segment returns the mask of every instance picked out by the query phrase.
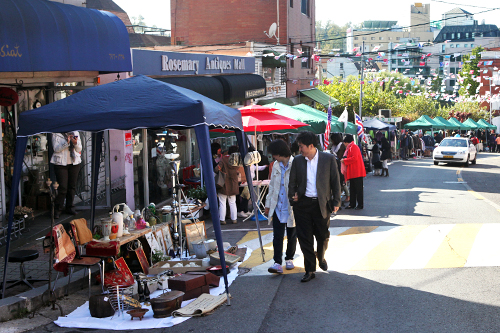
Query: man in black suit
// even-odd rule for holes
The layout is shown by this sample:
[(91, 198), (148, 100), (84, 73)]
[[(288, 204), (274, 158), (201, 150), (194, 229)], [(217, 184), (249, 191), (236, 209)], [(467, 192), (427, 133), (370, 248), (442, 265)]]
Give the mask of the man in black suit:
[[(315, 277), (316, 266), (316, 255), (320, 268), (325, 271), (329, 268), (324, 257), (327, 248), (330, 235), (329, 229), (330, 223), (330, 216), (332, 212), (337, 212), (341, 204), (341, 191), (338, 168), (334, 155), (318, 151), (316, 134), (305, 131), (299, 134), (296, 140), (299, 146), (300, 155), (296, 156), (290, 172), (289, 185), (289, 195), (295, 218), (298, 238), (303, 255), (306, 273), (300, 282), (307, 282)], [(314, 236), (317, 243), (317, 252), (315, 257), (314, 244)]]

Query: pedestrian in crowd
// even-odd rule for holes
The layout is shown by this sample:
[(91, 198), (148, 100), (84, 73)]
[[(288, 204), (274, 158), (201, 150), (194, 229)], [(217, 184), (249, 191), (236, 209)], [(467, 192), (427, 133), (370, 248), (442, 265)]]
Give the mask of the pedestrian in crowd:
[(382, 163), (380, 159), (380, 147), (378, 142), (373, 145), (372, 150), (372, 156), (371, 160), (373, 165), (374, 172), (374, 176), (382, 176), (383, 174), (382, 167)]
[(401, 153), (401, 157), (403, 160), (407, 160), (408, 158), (408, 147), (409, 141), (408, 134), (405, 132), (403, 132), (402, 136), (401, 134), (400, 145)]
[[(316, 264), (316, 258), (318, 259), (319, 267), (325, 271), (329, 268), (324, 256), (328, 245), (330, 234), (329, 229), (331, 212), (337, 212), (340, 206), (340, 184), (337, 164), (333, 155), (319, 151), (316, 147), (317, 143), (316, 135), (309, 131), (302, 131), (296, 139), (301, 155), (296, 156), (291, 167), (288, 195), (292, 206), (297, 228), (297, 235), (304, 258), (305, 275), (301, 278), (301, 282), (307, 282), (315, 278)], [(314, 238), (316, 239), (317, 247), (316, 256), (314, 249)]]
[(475, 147), (477, 152), (479, 152), (478, 146), (479, 142), (478, 138), (474, 135), (472, 135), (471, 140), (472, 143)]
[(381, 176), (384, 176), (384, 171), (385, 173), (385, 177), (389, 177), (388, 164), (388, 160), (391, 159), (391, 146), (389, 142), (384, 135), (381, 140), (381, 155), (380, 159), (382, 162), (382, 172)]
[(81, 157), (82, 145), (81, 140), (77, 131), (63, 133), (54, 133), (52, 136), (53, 154), (50, 162), (53, 164), (57, 182), (59, 183), (58, 193), (54, 203), (54, 218), (59, 219), (64, 206), (65, 212), (71, 215), (76, 215), (74, 201), (74, 197), (76, 193), (76, 186), (81, 164)]
[(219, 214), (220, 224), (225, 225), (226, 223), (226, 199), (229, 203), (230, 213), (230, 217), (233, 224), (237, 224), (237, 214), (236, 197), (239, 193), (239, 184), (238, 180), (239, 170), (239, 166), (233, 166), (229, 164), (229, 158), (232, 153), (238, 152), (238, 146), (231, 146), (228, 150), (227, 155), (223, 155), (214, 171), (216, 172), (220, 171), (225, 174), (225, 179), (224, 186), (217, 191), (219, 202)]
[(336, 157), (336, 161), (337, 161), (341, 187), (341, 191), (344, 191), (345, 195), (345, 202), (350, 202), (350, 195), (349, 188), (347, 182), (345, 178), (341, 172), (341, 163), (340, 161), (344, 154), (345, 150), (345, 146), (343, 143), (343, 138), (342, 133), (331, 133), (330, 138), (331, 143), (332, 141), (332, 146), (331, 150), (332, 154)]
[(496, 150), (498, 154), (500, 151), (500, 134), (497, 134), (496, 141), (495, 139), (496, 143)]
[(496, 142), (495, 140), (496, 138), (493, 130), (492, 130), (488, 138), (488, 143), (490, 151), (490, 152), (494, 152), (495, 150)]
[[(246, 218), (253, 214), (248, 209), (249, 205), (250, 194), (248, 186), (239, 186), (239, 195), (236, 196), (237, 212), (238, 210), (237, 217)], [(239, 185), (241, 185), (241, 182), (246, 182), (245, 170), (243, 165), (238, 166), (239, 178)]]
[(214, 141), (211, 145), (211, 149), (213, 168), (215, 168), (216, 167), (220, 160), (222, 155), (221, 146), (219, 143), (215, 142)]
[(364, 208), (363, 195), (363, 178), (366, 177), (366, 173), (361, 153), (359, 147), (354, 143), (354, 139), (351, 134), (347, 134), (344, 139), (344, 144), (346, 147), (346, 151), (342, 160), (342, 162), (345, 166), (346, 170), (346, 178), (350, 183), (350, 204), (345, 209), (354, 209), (359, 210)]
[(439, 132), (435, 132), (434, 135), (434, 139), (435, 143), (438, 143), (439, 144), (442, 140), (443, 139), (441, 133)]
[(271, 273), (283, 273), (282, 261), (284, 236), (286, 229), (287, 241), (287, 246), (285, 258), (286, 269), (290, 270), (294, 268), (293, 260), (296, 248), (297, 238), (294, 215), (288, 199), (289, 181), (291, 167), (294, 159), (291, 155), (291, 151), (285, 141), (278, 139), (270, 143), (268, 150), (275, 161), (271, 174), (268, 194), (266, 200), (265, 209), (265, 213), (268, 217), (268, 224), (272, 223), (273, 229), (273, 234), (274, 264), (267, 270)]

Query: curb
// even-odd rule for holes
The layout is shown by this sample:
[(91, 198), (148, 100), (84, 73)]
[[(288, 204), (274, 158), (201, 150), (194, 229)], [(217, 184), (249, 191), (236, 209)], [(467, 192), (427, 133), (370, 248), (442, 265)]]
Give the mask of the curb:
[[(4, 322), (26, 314), (26, 312), (32, 312), (47, 304), (49, 299), (48, 285), (46, 285), (30, 290), (20, 294), (3, 299), (0, 299), (0, 322)], [(68, 295), (74, 292), (88, 287), (88, 278), (85, 273), (86, 269), (82, 269), (72, 274), (72, 281), (69, 286), (68, 291)], [(64, 296), (69, 276), (58, 278), (54, 292), (56, 299)], [(93, 280), (95, 280), (95, 274), (98, 273), (98, 268), (92, 269)]]

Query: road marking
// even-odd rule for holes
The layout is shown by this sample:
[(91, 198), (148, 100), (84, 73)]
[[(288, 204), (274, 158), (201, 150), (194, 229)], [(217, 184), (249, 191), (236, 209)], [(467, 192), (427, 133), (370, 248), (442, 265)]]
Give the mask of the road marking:
[(376, 247), (355, 265), (350, 269), (355, 270), (359, 270), (363, 269), (372, 270), (387, 270), (401, 254), (403, 250), (411, 244), (422, 230), (428, 227), (424, 225), (419, 225), (417, 226), (410, 226), (403, 228), (398, 228), (382, 243)]
[(424, 268), (450, 230), (453, 228), (454, 224), (441, 224), (439, 225), (433, 225), (429, 226), (417, 235), (413, 242), (408, 246), (389, 268), (390, 269), (407, 269)]
[[(329, 265), (329, 270), (340, 271), (418, 269), (446, 268), (455, 267), (471, 267), (500, 266), (500, 243), (497, 236), (500, 232), (500, 222), (490, 224), (452, 224), (430, 225), (396, 226), (342, 227), (332, 227), (329, 247), (325, 255)], [(264, 242), (265, 258), (265, 263), (263, 263), (257, 239), (247, 240), (244, 244), (254, 244), (252, 255), (239, 267), (255, 268), (253, 275), (268, 274), (267, 269), (273, 262), (273, 256), (272, 233), (264, 236), (268, 240)], [(284, 269), (284, 274), (296, 274), (303, 273), (303, 257), (297, 244), (297, 250), (294, 260), (295, 269), (288, 271)], [(286, 238), (282, 249), (286, 250)], [(256, 237), (256, 233), (251, 234)]]
[(478, 224), (462, 224), (458, 225), (455, 225), (451, 231), (446, 235), (436, 252), (425, 267), (428, 268), (440, 268), (463, 267), (466, 263), (474, 241), (479, 230), (482, 225)]
[(472, 189), (467, 191), (478, 199), (480, 200), (484, 200), (485, 198), (473, 190)]
[(466, 267), (489, 266), (500, 266), (500, 243), (498, 240), (498, 236), (500, 233), (500, 224), (484, 224), (476, 235), (471, 251), (464, 266)]

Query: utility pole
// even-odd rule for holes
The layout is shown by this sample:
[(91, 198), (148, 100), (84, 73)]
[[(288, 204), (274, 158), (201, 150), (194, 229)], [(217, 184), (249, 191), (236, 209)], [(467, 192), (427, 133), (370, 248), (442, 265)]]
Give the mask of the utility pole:
[(360, 80), (360, 88), (359, 107), (359, 116), (361, 119), (362, 115), (362, 108), (363, 90), (363, 81), (364, 75), (363, 62), (364, 44), (364, 40), (362, 43), (361, 59), (360, 64), (361, 71)]

